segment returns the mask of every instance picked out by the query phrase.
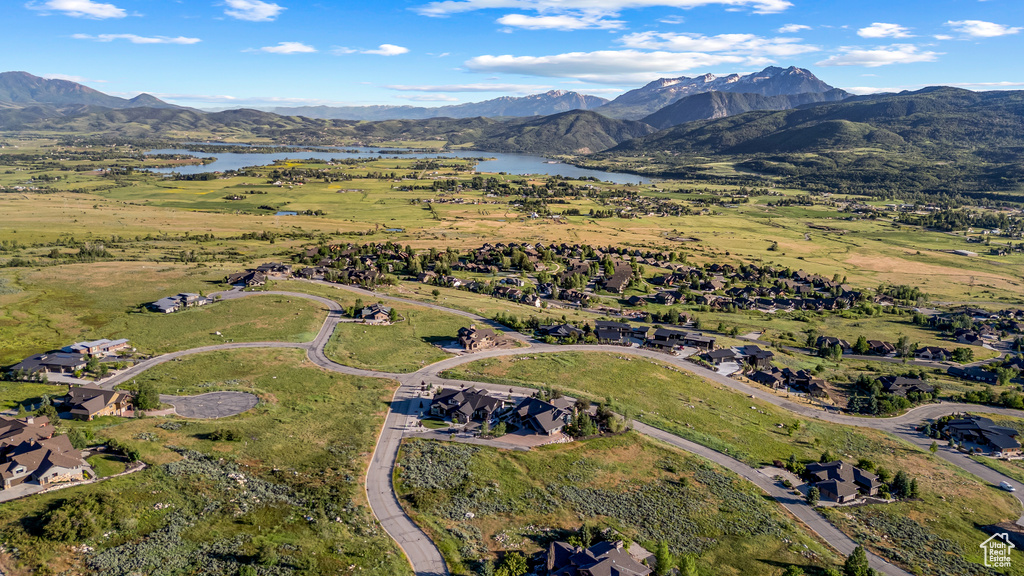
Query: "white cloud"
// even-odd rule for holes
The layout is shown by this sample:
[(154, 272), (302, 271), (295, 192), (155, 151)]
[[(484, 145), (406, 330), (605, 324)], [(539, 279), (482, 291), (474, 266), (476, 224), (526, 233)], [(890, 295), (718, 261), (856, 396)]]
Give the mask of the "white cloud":
[(258, 51), (268, 53), (281, 54), (314, 53), (318, 51), (314, 47), (298, 42), (280, 42), (278, 45), (262, 47), (258, 49), (247, 49), (246, 52), (254, 52)]
[(225, 0), (226, 8), (224, 12), (226, 15), (241, 20), (259, 22), (275, 20), (280, 13), (286, 9), (278, 4), (265, 2), (258, 0)]
[(95, 19), (122, 18), (126, 16), (126, 11), (112, 4), (101, 3), (90, 0), (48, 0), (40, 4), (29, 2), (26, 7), (32, 9), (47, 12), (51, 11), (60, 12), (68, 16)]
[(942, 34), (938, 34), (933, 36), (936, 40), (952, 40), (953, 36)]
[(384, 87), (392, 90), (401, 91), (426, 92), (489, 92), (520, 93), (527, 94), (550, 90), (552, 86), (540, 85), (506, 84), (494, 83), (476, 83), (474, 84), (436, 85), (389, 85)]
[(800, 44), (799, 38), (765, 38), (750, 34), (723, 34), (710, 37), (691, 33), (673, 33), (642, 32), (625, 35), (620, 41), (629, 48), (652, 50), (663, 50), (677, 52), (723, 52), (729, 54), (745, 54), (763, 56), (781, 56), (786, 57), (821, 50), (815, 46)]
[(44, 74), (40, 77), (48, 79), (63, 80), (79, 83), (105, 83), (108, 81), (104, 80), (92, 79), (80, 76), (55, 73)]
[(859, 29), (857, 32), (858, 35), (865, 38), (905, 38), (912, 37), (907, 27), (892, 23), (886, 23), (876, 22), (867, 27)]
[(670, 15), (659, 20), (660, 23), (675, 25), (684, 24), (685, 20), (682, 16), (674, 15)]
[(195, 44), (202, 41), (198, 38), (156, 36), (148, 37), (131, 34), (101, 34), (97, 35), (81, 34), (74, 34), (71, 38), (83, 40), (90, 40), (100, 42), (111, 42), (117, 40), (126, 40), (134, 44), (173, 44), (186, 45)]
[(638, 9), (656, 7), (687, 9), (712, 5), (721, 5), (735, 9), (750, 8), (754, 13), (765, 14), (781, 12), (791, 7), (792, 3), (787, 0), (438, 0), (413, 9), (424, 16), (443, 17), (452, 14), (488, 9), (508, 9), (538, 12), (543, 15), (558, 14), (574, 11), (597, 15), (615, 15), (625, 9)]
[(409, 52), (408, 48), (391, 44), (381, 44), (377, 49), (357, 49), (345, 47), (337, 47), (331, 50), (334, 55), (354, 54), (363, 54), (389, 56), (401, 55)]
[(577, 52), (543, 56), (485, 55), (474, 57), (464, 63), (467, 69), (480, 72), (505, 73), (544, 77), (571, 78), (592, 82), (617, 84), (646, 82), (662, 77), (675, 75), (688, 70), (724, 64), (734, 64), (752, 66), (763, 66), (772, 62), (766, 58), (728, 54), (685, 53), (661, 51), (647, 52), (635, 50), (609, 50), (590, 52)]
[(892, 45), (869, 49), (857, 47), (849, 47), (843, 48), (843, 53), (831, 56), (825, 60), (816, 63), (820, 66), (856, 66), (875, 67), (894, 64), (900, 64), (936, 61), (938, 56), (943, 53), (928, 51), (920, 52), (916, 46), (908, 44), (894, 44)]
[(621, 29), (626, 23), (620, 20), (609, 20), (599, 15), (572, 14), (530, 16), (522, 14), (509, 14), (498, 18), (497, 23), (507, 26), (532, 30), (552, 29), (557, 30), (608, 29)]
[(777, 32), (785, 34), (794, 33), (798, 32), (802, 30), (810, 30), (811, 26), (804, 25), (798, 24), (787, 24), (777, 29)]
[(972, 37), (995, 37), (1019, 33), (1024, 28), (1020, 27), (1010, 27), (1005, 25), (978, 20), (965, 20), (961, 21), (949, 21), (945, 24), (957, 32)]
[(381, 44), (377, 49), (365, 50), (362, 51), (363, 54), (370, 54), (386, 56), (392, 56), (404, 54), (409, 52), (408, 48), (391, 44)]

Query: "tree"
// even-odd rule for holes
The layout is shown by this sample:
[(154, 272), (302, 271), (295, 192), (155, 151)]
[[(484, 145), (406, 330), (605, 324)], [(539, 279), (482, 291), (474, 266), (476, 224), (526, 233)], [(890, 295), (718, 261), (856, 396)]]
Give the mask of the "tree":
[(820, 499), (820, 491), (817, 487), (813, 486), (808, 490), (805, 500), (807, 504), (813, 507), (817, 505)]
[(909, 497), (911, 481), (904, 471), (900, 470), (895, 475), (890, 485), (890, 492), (895, 496), (904, 498)]
[(845, 561), (843, 571), (844, 576), (874, 576), (875, 572), (869, 567), (868, 560), (865, 550), (862, 546), (858, 546)]
[(51, 404), (47, 403), (34, 412), (37, 417), (47, 417), (51, 426), (55, 425), (59, 420), (59, 416), (55, 407)]
[(655, 553), (655, 567), (654, 574), (657, 576), (667, 576), (669, 573), (673, 563), (673, 559), (666, 541), (661, 539), (658, 543)]
[(972, 362), (974, 359), (974, 354), (973, 350), (969, 348), (960, 347), (954, 349), (952, 352), (952, 360), (957, 363), (964, 364)]
[(501, 565), (495, 570), (495, 576), (524, 576), (528, 571), (527, 559), (521, 553), (513, 551), (506, 554), (502, 560)]
[(273, 566), (277, 564), (279, 559), (277, 546), (265, 538), (260, 537), (256, 541), (256, 551), (254, 557), (257, 563), (266, 566)]
[(696, 559), (693, 555), (687, 554), (682, 557), (679, 564), (680, 576), (699, 576), (696, 563)]
[(930, 446), (929, 449), (932, 454), (936, 453), (938, 449), (937, 441), (933, 441)]
[(431, 291), (431, 293), (435, 300), (441, 295), (441, 293), (439, 289), (436, 288)]
[(152, 410), (160, 407), (159, 393), (154, 385), (149, 382), (145, 382), (139, 386), (134, 402), (135, 408), (139, 410)]
[(826, 450), (820, 455), (819, 463), (825, 463), (832, 462), (836, 460), (835, 456), (828, 450)]
[(865, 336), (861, 335), (858, 338), (853, 348), (854, 352), (859, 355), (864, 355), (870, 351), (870, 347), (867, 341)]
[(499, 422), (493, 429), (491, 432), (492, 437), (496, 438), (505, 435), (507, 431), (507, 427), (505, 422)]
[(805, 576), (805, 571), (800, 567), (796, 565), (791, 565), (784, 571), (783, 576)]

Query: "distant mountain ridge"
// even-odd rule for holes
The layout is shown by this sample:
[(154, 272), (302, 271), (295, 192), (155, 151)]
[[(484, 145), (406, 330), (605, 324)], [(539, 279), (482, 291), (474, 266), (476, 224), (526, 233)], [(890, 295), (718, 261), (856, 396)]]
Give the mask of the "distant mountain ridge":
[(753, 111), (768, 110), (777, 111), (793, 109), (805, 105), (844, 100), (850, 95), (841, 89), (834, 89), (827, 92), (810, 92), (771, 96), (755, 94), (712, 91), (685, 97), (643, 118), (642, 121), (658, 129), (664, 129), (690, 122), (717, 119)]
[(1000, 150), (1017, 155), (1022, 150), (1020, 143), (1024, 138), (1024, 91), (1002, 91), (976, 92), (950, 87), (932, 87), (916, 91), (853, 97), (844, 101), (782, 111), (755, 111), (724, 118), (687, 123), (618, 145), (616, 150), (632, 152), (663, 150), (682, 153), (736, 155), (764, 153), (806, 153), (868, 148), (914, 153), (937, 158), (959, 150), (981, 155)]
[(74, 82), (66, 80), (42, 78), (25, 72), (16, 71), (0, 73), (0, 104), (4, 107), (24, 107), (36, 105), (57, 107), (80, 106), (95, 106), (116, 109), (140, 107), (159, 108), (179, 108), (148, 94), (141, 94), (131, 99), (115, 97)]
[(719, 77), (712, 74), (707, 74), (693, 78), (685, 77), (659, 79), (640, 88), (626, 92), (595, 111), (613, 118), (639, 120), (688, 96), (710, 92), (721, 92), (750, 94), (769, 97), (811, 93), (829, 93), (831, 98), (842, 99), (850, 95), (820, 80), (808, 70), (795, 67), (784, 68), (768, 67), (761, 71), (745, 75), (733, 74)]
[(544, 93), (520, 97), (505, 96), (480, 102), (434, 107), (394, 106), (379, 105), (375, 106), (351, 106), (337, 107), (327, 106), (281, 107), (271, 109), (273, 113), (323, 119), (370, 120), (492, 117), (518, 117), (545, 116), (573, 110), (590, 110), (608, 103), (607, 99), (570, 91), (553, 90)]

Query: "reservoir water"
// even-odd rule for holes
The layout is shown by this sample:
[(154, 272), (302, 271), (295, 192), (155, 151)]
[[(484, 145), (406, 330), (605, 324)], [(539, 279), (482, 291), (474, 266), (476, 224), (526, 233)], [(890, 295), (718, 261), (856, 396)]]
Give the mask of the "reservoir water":
[[(549, 175), (573, 178), (592, 177), (602, 181), (620, 184), (650, 183), (651, 179), (637, 175), (593, 170), (555, 162), (539, 156), (524, 154), (486, 152), (466, 150), (457, 150), (441, 153), (419, 152), (397, 155), (401, 158), (494, 158), (478, 162), (476, 171), (482, 173), (495, 173), (502, 172), (519, 175)], [(337, 152), (315, 152), (275, 153), (202, 152), (190, 150), (186, 148), (150, 150), (147, 154), (186, 154), (202, 158), (217, 158), (214, 162), (203, 165), (180, 166), (172, 168), (154, 168), (149, 170), (159, 173), (197, 174), (241, 169), (246, 167), (272, 165), (277, 160), (314, 158), (320, 160), (355, 158), (368, 158), (397, 156), (374, 148), (344, 147)]]

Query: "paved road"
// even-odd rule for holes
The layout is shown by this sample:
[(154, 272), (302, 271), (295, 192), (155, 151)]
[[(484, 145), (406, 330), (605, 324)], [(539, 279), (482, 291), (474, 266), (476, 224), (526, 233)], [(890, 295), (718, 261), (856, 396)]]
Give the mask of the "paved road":
[[(221, 299), (232, 299), (261, 294), (273, 294), (313, 300), (328, 306), (329, 314), (316, 338), (306, 343), (264, 342), (222, 344), (171, 353), (147, 360), (104, 382), (102, 386), (110, 388), (153, 366), (187, 355), (219, 350), (247, 348), (304, 348), (311, 361), (326, 369), (351, 375), (396, 379), (399, 383), (367, 472), (365, 488), (372, 512), (403, 550), (416, 573), (421, 575), (448, 576), (447, 568), (436, 546), (403, 511), (394, 492), (392, 476), (402, 438), (412, 434), (421, 381), (457, 385), (463, 382), (442, 380), (439, 375), (443, 370), (484, 358), (577, 351), (610, 353), (643, 357), (663, 362), (804, 416), (842, 424), (880, 429), (894, 434), (922, 448), (927, 448), (932, 442), (912, 429), (917, 422), (958, 411), (985, 412), (1024, 416), (1024, 412), (970, 404), (940, 404), (918, 407), (901, 416), (892, 418), (867, 418), (844, 415), (793, 402), (761, 388), (749, 385), (688, 362), (684, 358), (644, 349), (597, 345), (562, 346), (545, 344), (478, 315), (437, 305), (378, 293), (354, 287), (322, 283), (363, 295), (411, 304), (458, 315), (502, 329), (510, 336), (527, 344), (529, 348), (490, 350), (448, 358), (407, 375), (352, 368), (339, 364), (326, 357), (324, 349), (341, 317), (341, 306), (329, 299), (301, 293), (276, 291), (262, 292), (221, 292)], [(737, 473), (760, 487), (840, 553), (849, 554), (857, 544), (815, 512), (798, 497), (738, 460), (645, 424), (634, 423), (638, 432), (709, 459)], [(944, 448), (937, 452), (939, 456), (993, 484), (1005, 481), (1017, 483), (955, 451)], [(183, 410), (195, 410), (195, 414), (213, 413), (215, 400), (197, 400), (203, 397), (174, 397), (183, 399)], [(871, 564), (880, 572), (894, 576), (908, 576), (905, 571), (872, 555)], [(506, 386), (467, 381), (467, 385), (507, 390)], [(532, 393), (533, 389), (517, 388), (518, 393)], [(1024, 489), (1018, 487), (1018, 498), (1024, 497)], [(221, 398), (229, 403), (242, 400)]]

